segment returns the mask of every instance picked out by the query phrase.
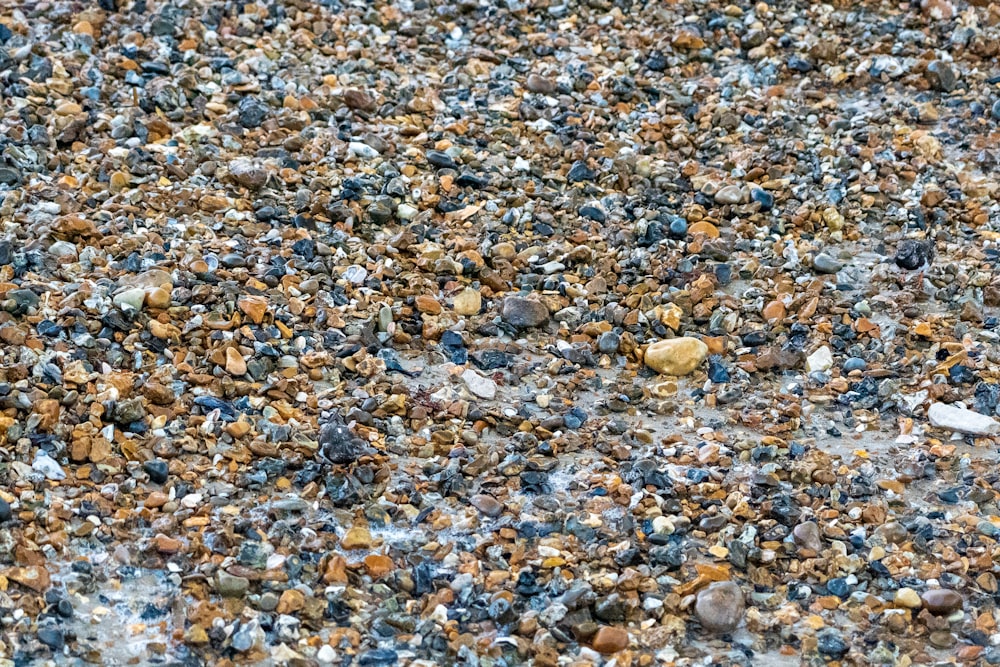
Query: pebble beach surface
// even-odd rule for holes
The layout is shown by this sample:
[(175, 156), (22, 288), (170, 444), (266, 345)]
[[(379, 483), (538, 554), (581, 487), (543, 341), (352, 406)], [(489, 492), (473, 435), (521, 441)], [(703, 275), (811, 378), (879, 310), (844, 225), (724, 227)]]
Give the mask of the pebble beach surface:
[(725, 3), (706, 1), (182, 0), (0, 1), (0, 665), (198, 665), (583, 667), (999, 664), (1000, 398), (1000, 5), (983, 1)]

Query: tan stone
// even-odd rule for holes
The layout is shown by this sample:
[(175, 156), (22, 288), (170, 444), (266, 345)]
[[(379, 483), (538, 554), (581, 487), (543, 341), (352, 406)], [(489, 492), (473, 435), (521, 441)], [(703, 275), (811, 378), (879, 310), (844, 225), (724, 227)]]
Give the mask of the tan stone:
[(304, 607), (305, 601), (305, 597), (303, 593), (296, 589), (287, 589), (281, 594), (276, 611), (280, 614), (287, 614), (299, 611)]
[(465, 316), (471, 316), (479, 313), (482, 306), (482, 296), (478, 290), (469, 287), (462, 290), (459, 294), (454, 297), (453, 304), (453, 308), (457, 314)]
[(10, 580), (15, 582), (38, 593), (44, 592), (50, 585), (50, 577), (45, 567), (38, 565), (32, 566), (10, 568), (3, 572), (3, 576)]
[(241, 296), (237, 302), (238, 307), (253, 323), (258, 324), (262, 322), (267, 310), (267, 302), (265, 298), (258, 296)]
[(708, 347), (700, 340), (690, 337), (682, 337), (654, 342), (646, 349), (644, 360), (646, 365), (661, 374), (681, 376), (690, 374), (704, 361), (708, 354)]
[(436, 315), (442, 313), (442, 308), (440, 303), (432, 297), (427, 295), (420, 295), (415, 298), (415, 303), (417, 308), (420, 312), (432, 315)]
[(367, 527), (362, 525), (353, 525), (347, 532), (341, 540), (341, 546), (348, 550), (369, 548), (372, 544), (372, 537)]
[(627, 631), (623, 628), (608, 626), (601, 626), (594, 636), (592, 642), (592, 647), (597, 651), (604, 654), (612, 654), (623, 650), (628, 647), (629, 641), (629, 636)]
[(247, 366), (245, 361), (242, 356), (236, 348), (231, 347), (226, 349), (226, 360), (225, 367), (227, 372), (235, 376), (241, 376), (247, 373)]

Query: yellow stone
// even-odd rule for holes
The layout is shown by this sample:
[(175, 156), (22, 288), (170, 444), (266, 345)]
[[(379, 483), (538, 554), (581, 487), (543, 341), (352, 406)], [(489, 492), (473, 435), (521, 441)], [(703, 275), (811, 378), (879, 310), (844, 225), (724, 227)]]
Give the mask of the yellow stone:
[(267, 302), (265, 298), (258, 296), (241, 296), (236, 303), (238, 307), (254, 324), (261, 324), (267, 309)]
[(372, 544), (372, 537), (368, 527), (361, 525), (353, 525), (345, 534), (341, 541), (341, 546), (345, 549), (352, 550), (369, 548)]
[(698, 368), (708, 355), (708, 347), (698, 339), (690, 337), (682, 337), (654, 342), (646, 349), (644, 360), (648, 367), (662, 374), (680, 376), (688, 375)]
[(453, 308), (457, 314), (465, 316), (471, 316), (479, 313), (482, 305), (482, 298), (479, 291), (468, 286), (453, 299)]

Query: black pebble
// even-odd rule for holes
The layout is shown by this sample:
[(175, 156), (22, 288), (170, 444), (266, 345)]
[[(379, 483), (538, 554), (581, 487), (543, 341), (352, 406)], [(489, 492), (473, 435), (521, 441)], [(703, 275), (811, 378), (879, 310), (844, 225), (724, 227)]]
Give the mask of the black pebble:
[(143, 469), (148, 475), (151, 482), (158, 484), (162, 484), (166, 482), (168, 478), (168, 466), (167, 462), (161, 459), (153, 459), (143, 463)]
[(912, 239), (906, 239), (899, 244), (894, 260), (898, 267), (908, 270), (915, 270), (919, 268), (929, 261), (929, 253), (926, 244)]

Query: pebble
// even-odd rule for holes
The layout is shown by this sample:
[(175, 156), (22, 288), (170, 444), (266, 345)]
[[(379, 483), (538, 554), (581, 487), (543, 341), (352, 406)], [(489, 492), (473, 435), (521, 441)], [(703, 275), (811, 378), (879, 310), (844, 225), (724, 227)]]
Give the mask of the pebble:
[(927, 409), (927, 416), (932, 426), (971, 435), (993, 435), (1000, 434), (1000, 422), (988, 416), (980, 414), (971, 410), (957, 406), (943, 403), (934, 403)]
[(743, 593), (738, 584), (730, 581), (712, 583), (698, 593), (695, 603), (695, 613), (702, 626), (708, 631), (721, 634), (733, 632), (740, 624), (744, 618), (745, 605)]
[(168, 479), (168, 462), (158, 459), (153, 459), (144, 462), (143, 469), (147, 474), (151, 482), (157, 484), (164, 484)]
[(941, 588), (927, 590), (920, 597), (925, 608), (933, 614), (938, 615), (947, 615), (962, 608), (963, 604), (963, 598), (957, 591)]
[(457, 314), (465, 316), (472, 316), (478, 314), (482, 308), (482, 298), (480, 292), (472, 288), (465, 288), (453, 299), (453, 308)]
[(601, 626), (594, 635), (591, 644), (595, 650), (600, 653), (608, 655), (622, 651), (628, 647), (629, 643), (629, 636), (627, 631), (620, 627), (606, 626)]
[(549, 311), (545, 305), (537, 301), (521, 297), (507, 297), (503, 302), (501, 313), (502, 319), (516, 328), (523, 329), (538, 327), (548, 321)]
[(814, 522), (810, 521), (796, 525), (793, 531), (794, 542), (799, 546), (818, 553), (823, 550), (822, 540), (818, 525)]
[(816, 272), (822, 274), (835, 274), (843, 269), (843, 264), (826, 253), (820, 253), (813, 258), (813, 267)]
[(896, 591), (894, 600), (897, 605), (907, 608), (914, 609), (919, 609), (922, 605), (922, 601), (919, 594), (911, 588), (903, 587)]
[(486, 400), (491, 400), (495, 398), (498, 390), (497, 384), (489, 378), (483, 376), (471, 369), (467, 369), (462, 373), (462, 378), (466, 386), (473, 395)]
[(495, 518), (501, 515), (503, 511), (503, 505), (491, 496), (481, 494), (470, 497), (470, 504), (484, 514), (489, 517)]
[(613, 354), (617, 352), (620, 346), (621, 340), (620, 336), (616, 332), (609, 331), (601, 334), (598, 338), (597, 343), (599, 351), (604, 354)]
[(241, 598), (249, 590), (250, 580), (244, 577), (234, 576), (221, 569), (217, 574), (216, 588), (222, 597)]
[(658, 373), (669, 375), (682, 376), (690, 374), (701, 365), (708, 355), (708, 347), (700, 340), (690, 337), (682, 337), (654, 342), (646, 350), (644, 356), (644, 364)]

